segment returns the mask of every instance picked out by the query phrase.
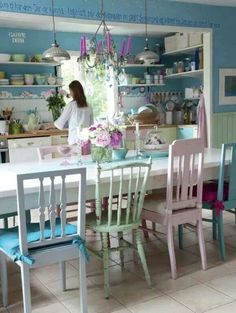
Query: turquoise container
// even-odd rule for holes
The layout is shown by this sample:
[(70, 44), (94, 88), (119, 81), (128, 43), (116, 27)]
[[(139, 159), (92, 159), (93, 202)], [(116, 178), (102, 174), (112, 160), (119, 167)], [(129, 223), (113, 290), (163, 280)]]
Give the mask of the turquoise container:
[(128, 150), (129, 149), (123, 148), (119, 148), (117, 149), (113, 149), (112, 152), (112, 158), (114, 161), (123, 160), (124, 160), (127, 154)]

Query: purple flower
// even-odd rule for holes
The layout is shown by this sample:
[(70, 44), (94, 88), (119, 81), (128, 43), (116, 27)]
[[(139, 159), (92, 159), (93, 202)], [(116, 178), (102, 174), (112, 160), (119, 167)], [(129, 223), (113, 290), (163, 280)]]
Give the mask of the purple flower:
[(119, 131), (115, 131), (117, 132), (113, 132), (111, 135), (111, 146), (114, 148), (119, 148), (121, 144), (122, 137), (122, 133)]
[(89, 126), (89, 131), (95, 131), (97, 128), (95, 126), (91, 126), (90, 128)]

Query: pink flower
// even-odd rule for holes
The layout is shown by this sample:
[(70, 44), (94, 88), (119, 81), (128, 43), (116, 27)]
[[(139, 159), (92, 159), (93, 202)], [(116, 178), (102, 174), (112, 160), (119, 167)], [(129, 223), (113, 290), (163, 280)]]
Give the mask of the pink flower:
[(67, 96), (67, 92), (65, 90), (61, 89), (60, 88), (59, 93), (61, 96)]
[(97, 146), (101, 147), (105, 147), (109, 146), (111, 141), (110, 134), (105, 130), (101, 130), (97, 135), (95, 139), (94, 140), (94, 144)]

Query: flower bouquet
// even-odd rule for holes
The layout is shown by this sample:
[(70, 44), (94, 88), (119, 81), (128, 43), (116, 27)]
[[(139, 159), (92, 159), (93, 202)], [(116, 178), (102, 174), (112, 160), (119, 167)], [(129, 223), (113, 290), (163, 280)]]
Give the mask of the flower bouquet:
[(91, 144), (91, 157), (94, 162), (108, 162), (112, 161), (112, 149), (116, 149), (121, 148), (123, 135), (119, 127), (115, 125), (98, 123), (100, 124), (95, 124), (86, 129), (83, 129), (82, 133), (83, 141), (88, 140)]
[(60, 89), (57, 93), (57, 91), (52, 89), (42, 93), (41, 95), (43, 96), (48, 103), (47, 106), (48, 106), (48, 110), (52, 112), (53, 120), (54, 121), (58, 119), (61, 114), (62, 110), (65, 106), (66, 104), (64, 98), (64, 97), (68, 97), (68, 95), (66, 91), (62, 89)]

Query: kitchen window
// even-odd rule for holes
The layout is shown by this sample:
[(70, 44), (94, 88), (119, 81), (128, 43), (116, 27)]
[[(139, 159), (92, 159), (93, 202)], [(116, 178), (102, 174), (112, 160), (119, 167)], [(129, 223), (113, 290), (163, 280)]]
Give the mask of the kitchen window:
[(71, 56), (71, 59), (67, 61), (64, 61), (61, 67), (61, 76), (63, 77), (64, 89), (69, 91), (69, 85), (71, 81), (75, 80), (79, 80), (84, 88), (87, 99), (93, 110), (95, 120), (99, 120), (108, 118), (109, 119), (113, 116), (116, 111), (117, 96), (117, 89), (116, 84), (112, 70), (109, 71), (109, 75), (100, 75), (100, 72), (94, 68), (92, 69), (85, 70), (82, 66), (78, 64), (77, 60), (79, 56), (79, 52), (69, 52)]

